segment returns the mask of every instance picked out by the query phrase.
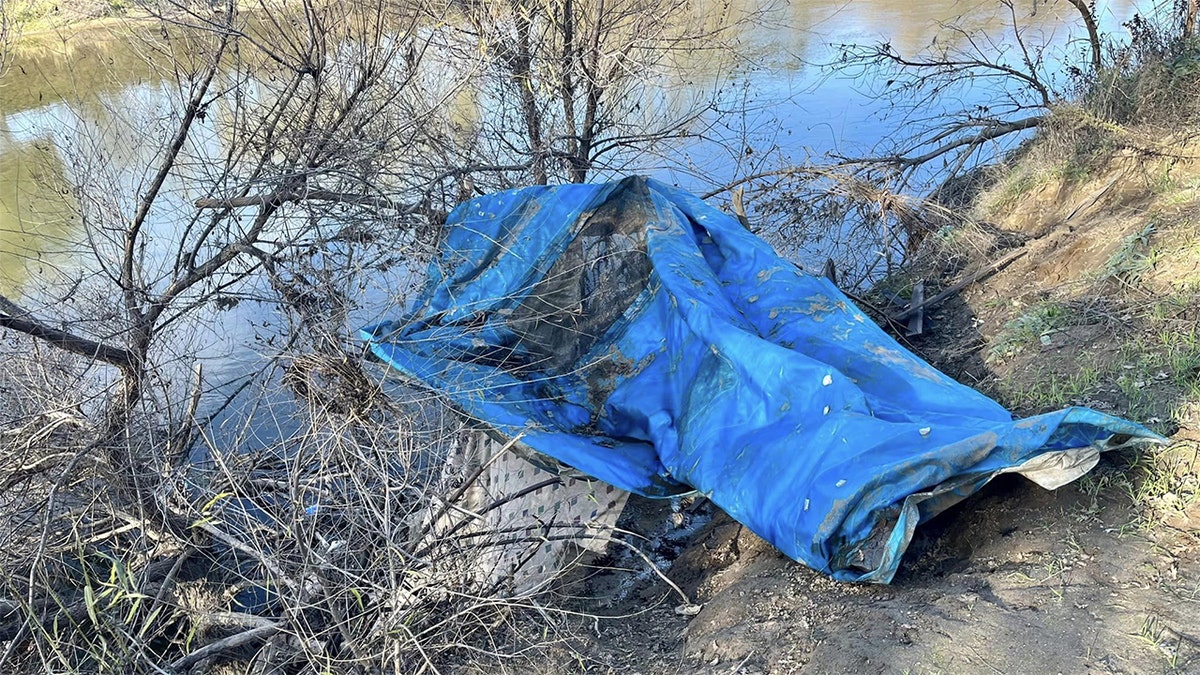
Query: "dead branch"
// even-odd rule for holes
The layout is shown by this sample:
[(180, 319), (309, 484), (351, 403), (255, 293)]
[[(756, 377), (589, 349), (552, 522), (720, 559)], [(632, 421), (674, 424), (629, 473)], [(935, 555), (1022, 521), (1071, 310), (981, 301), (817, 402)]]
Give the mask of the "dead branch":
[(196, 200), (193, 205), (200, 209), (211, 209), (276, 206), (289, 202), (314, 201), (331, 202), (391, 210), (403, 214), (411, 214), (420, 213), (423, 209), (422, 205), (401, 203), (379, 196), (364, 195), (321, 190), (308, 189), (278, 191), (266, 194), (225, 198), (205, 198)]
[(280, 622), (273, 622), (255, 627), (209, 644), (169, 664), (168, 670), (176, 673), (185, 672), (193, 666), (207, 659), (212, 658), (247, 645), (267, 640), (283, 629)]
[(908, 308), (891, 316), (891, 320), (900, 324), (910, 317), (927, 308), (935, 306), (970, 285), (994, 273), (999, 271), (1027, 253), (1026, 249), (1021, 249), (985, 266), (929, 299), (914, 304)]
[[(117, 367), (124, 371), (132, 370), (136, 362), (136, 356), (127, 349), (93, 340), (52, 327), (31, 317), (30, 313), (20, 308), (7, 298), (0, 296), (0, 327), (26, 334), (49, 343), (70, 353), (101, 361)], [(21, 314), (15, 315), (13, 309), (19, 309)]]
[[(195, 121), (201, 114), (205, 99), (212, 81), (219, 71), (222, 56), (229, 43), (228, 35), (220, 34), (215, 55), (201, 81), (193, 90), (184, 108), (182, 118), (166, 150), (161, 157), (160, 163), (147, 191), (141, 196), (137, 210), (125, 233), (120, 282), (125, 302), (126, 312), (133, 317), (141, 314), (137, 304), (137, 295), (136, 263), (141, 232), (161, 189), (175, 167)], [(232, 5), (228, 5), (227, 13), (232, 13)]]
[(875, 164), (890, 165), (900, 168), (909, 168), (921, 165), (964, 147), (974, 148), (1012, 133), (1038, 127), (1045, 121), (1046, 116), (1038, 115), (1007, 122), (1001, 122), (993, 120), (978, 123), (984, 127), (976, 134), (959, 138), (953, 141), (937, 147), (921, 155), (911, 156), (896, 154), (877, 157), (841, 158), (838, 165), (843, 166)]
[(1091, 52), (1092, 67), (1095, 72), (1099, 72), (1102, 66), (1101, 55), (1101, 42), (1098, 31), (1098, 27), (1092, 12), (1085, 0), (1068, 0), (1078, 11), (1085, 25), (1085, 28), (1088, 34), (1088, 39)]
[(740, 178), (702, 194), (700, 198), (706, 200), (749, 183), (771, 178), (786, 178), (790, 177), (811, 178), (829, 178), (835, 180), (847, 180), (852, 178), (843, 172), (838, 172), (827, 167), (806, 165), (804, 166), (793, 166), (751, 174)]

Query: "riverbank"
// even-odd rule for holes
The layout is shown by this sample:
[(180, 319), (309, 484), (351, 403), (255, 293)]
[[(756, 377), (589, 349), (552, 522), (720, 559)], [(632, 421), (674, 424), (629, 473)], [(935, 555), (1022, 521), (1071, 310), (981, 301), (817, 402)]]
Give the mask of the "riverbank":
[[(8, 7), (8, 20), (21, 38), (42, 38), (49, 34), (57, 34), (66, 31), (70, 33), (81, 33), (107, 28), (120, 28), (127, 29), (140, 23), (157, 21), (158, 17), (141, 3), (130, 0), (72, 0), (66, 3), (53, 0), (10, 0), (12, 4)], [(238, 2), (240, 11), (262, 11), (262, 7), (256, 4)], [(275, 7), (285, 7), (293, 4), (291, 0), (282, 0), (275, 3)]]
[(842, 585), (786, 559), (721, 513), (682, 549), (668, 573), (703, 608), (693, 619), (675, 614), (664, 587), (645, 588), (621, 609), (641, 614), (607, 626), (592, 653), (602, 672), (781, 673), (1195, 672), (1200, 666), (1200, 638), (1192, 618), (1200, 605), (1200, 247), (1200, 146), (1186, 128), (1167, 133), (1154, 120), (1096, 125), (1078, 109), (1063, 109), (1046, 129), (1007, 163), (978, 175), (965, 224), (938, 232), (904, 271), (876, 289), (874, 301), (893, 293), (906, 298), (919, 280), (928, 298), (1003, 257), (1024, 252), (1013, 264), (967, 287), (927, 314), (927, 334), (907, 339), (911, 349), (954, 378), (992, 395), (1022, 417), (1080, 404), (1140, 421), (1171, 439), (1167, 446), (1109, 452), (1090, 475), (1052, 492), (1015, 477), (1005, 477), (951, 511), (920, 527), (896, 581), (889, 587)]
[(8, 19), (24, 38), (69, 28), (73, 30), (85, 30), (124, 23), (131, 20), (150, 17), (134, 3), (123, 0), (75, 0), (71, 2), (56, 2), (52, 0), (14, 0), (7, 9)]

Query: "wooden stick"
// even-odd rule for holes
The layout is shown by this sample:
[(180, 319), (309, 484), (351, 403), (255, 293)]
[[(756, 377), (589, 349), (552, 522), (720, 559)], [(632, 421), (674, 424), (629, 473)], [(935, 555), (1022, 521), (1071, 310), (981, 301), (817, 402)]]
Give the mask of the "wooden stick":
[(125, 370), (133, 368), (137, 359), (132, 352), (123, 348), (89, 339), (54, 328), (45, 323), (33, 318), (31, 314), (0, 294), (0, 327), (24, 333), (52, 344), (66, 351), (82, 356), (100, 360)]
[(239, 208), (282, 204), (287, 202), (322, 201), (367, 206), (394, 210), (403, 214), (420, 213), (421, 204), (411, 204), (399, 203), (382, 196), (365, 195), (313, 189), (297, 189), (295, 190), (281, 190), (265, 194), (225, 198), (202, 198), (194, 201), (194, 206), (199, 209)]
[(744, 204), (744, 191), (740, 186), (732, 192), (732, 205), (735, 215), (742, 226), (748, 231), (752, 231), (751, 223), (746, 212)]

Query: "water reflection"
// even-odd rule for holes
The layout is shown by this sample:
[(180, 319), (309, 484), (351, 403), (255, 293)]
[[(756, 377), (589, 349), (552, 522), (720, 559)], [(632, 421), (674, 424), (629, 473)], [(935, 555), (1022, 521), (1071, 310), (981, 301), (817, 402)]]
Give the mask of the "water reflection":
[[(36, 314), (52, 322), (58, 317), (85, 318), (71, 325), (71, 330), (103, 341), (121, 329), (110, 282), (124, 246), (122, 223), (131, 216), (158, 166), (163, 141), (172, 131), (180, 98), (174, 82), (153, 71), (136, 49), (137, 41), (117, 39), (105, 29), (58, 41), (45, 37), (23, 44), (0, 88), (0, 293), (23, 300)], [(203, 400), (210, 409), (226, 399), (226, 385), (256, 370), (262, 356), (249, 347), (257, 338), (277, 332), (270, 309), (250, 301), (227, 312), (203, 306), (186, 321), (179, 321), (157, 345), (156, 361), (165, 365), (167, 382), (188, 383), (192, 356), (204, 363), (210, 389)], [(191, 204), (197, 196), (186, 175), (199, 176), (221, 161), (224, 146), (218, 133), (232, 127), (217, 107), (211, 115), (197, 123), (177, 172), (165, 183), (146, 225), (140, 267), (144, 283), (160, 292), (168, 277), (179, 230), (193, 211)], [(230, 287), (228, 292), (254, 294), (254, 288)], [(161, 392), (178, 400), (180, 392)]]
[[(18, 299), (31, 274), (42, 275), (69, 260), (68, 250), (77, 245), (80, 235), (70, 188), (63, 179), (66, 174), (61, 155), (55, 149), (50, 138), (21, 132), (22, 127), (10, 124), (0, 129), (0, 293)], [(63, 106), (50, 106), (54, 113), (63, 113)]]
[[(825, 78), (818, 65), (837, 56), (830, 43), (888, 41), (901, 51), (913, 53), (931, 44), (939, 24), (959, 20), (968, 36), (991, 34), (1000, 49), (1011, 36), (1008, 17), (997, 3), (985, 0), (915, 3), (899, 0), (801, 0), (773, 3), (768, 0), (699, 0), (685, 27), (711, 30), (724, 21), (739, 24), (729, 39), (738, 53), (716, 50), (674, 52), (661, 73), (642, 74), (655, 84), (630, 127), (653, 124), (655, 115), (677, 116), (718, 94), (724, 110), (746, 111), (745, 115), (713, 115), (696, 123), (711, 125), (710, 142), (692, 142), (657, 159), (629, 154), (613, 159), (610, 175), (622, 171), (651, 172), (690, 188), (726, 181), (782, 158), (800, 161), (806, 154), (830, 151), (853, 153), (873, 147), (896, 129), (880, 120), (879, 105), (850, 80)], [(87, 256), (113, 256), (121, 242), (99, 235), (85, 242), (79, 219), (100, 210), (110, 214), (129, 214), (148, 179), (179, 95), (172, 74), (146, 49), (173, 49), (118, 32), (93, 29), (70, 35), (48, 35), (27, 39), (13, 57), (13, 65), (0, 84), (0, 293), (35, 296), (39, 279), (83, 277), (94, 272), (81, 269)], [(208, 315), (176, 333), (210, 363), (209, 372), (217, 381), (236, 378), (261, 356), (243, 345), (259, 340), (266, 352), (275, 319), (247, 302), (229, 315)], [(470, 139), (473, 126), (518, 123), (512, 110), (486, 91), (448, 87), (457, 77), (442, 71), (427, 74), (436, 97), (450, 98), (448, 125)], [(1067, 2), (1022, 1), (1017, 9), (1029, 22), (1030, 38), (1062, 47), (1077, 28), (1077, 15)], [(211, 162), (219, 164), (236, 124), (218, 105), (202, 123), (202, 132), (188, 149), (190, 170), (201, 176)], [(162, 205), (150, 227), (161, 233), (154, 245), (167, 247), (196, 194), (185, 179), (167, 185)], [(1113, 32), (1138, 9), (1137, 1), (1105, 3), (1098, 18), (1106, 31)], [(148, 251), (146, 260), (152, 279), (171, 257)], [(262, 95), (251, 82), (242, 82), (240, 92), (252, 99)], [(987, 91), (961, 94), (984, 98)]]

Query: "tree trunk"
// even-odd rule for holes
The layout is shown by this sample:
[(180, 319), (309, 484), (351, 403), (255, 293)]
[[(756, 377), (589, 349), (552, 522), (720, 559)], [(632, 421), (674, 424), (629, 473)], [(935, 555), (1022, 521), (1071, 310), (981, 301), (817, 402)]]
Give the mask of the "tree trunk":
[[(1079, 12), (1085, 25), (1088, 35), (1089, 42), (1092, 54), (1092, 61), (1093, 71), (1098, 73), (1102, 67), (1101, 46), (1101, 41), (1098, 32), (1098, 28), (1092, 12), (1085, 0), (1068, 0)], [(1194, 5), (1197, 0), (1189, 0), (1189, 4)]]
[(533, 87), (532, 68), (531, 19), (524, 7), (517, 4), (515, 21), (517, 36), (517, 52), (511, 62), (513, 70), (513, 78), (519, 86), (522, 113), (525, 120), (531, 158), (530, 162), (533, 184), (547, 185), (548, 177), (546, 162), (547, 156), (542, 130), (541, 115), (537, 105), (537, 96)]

